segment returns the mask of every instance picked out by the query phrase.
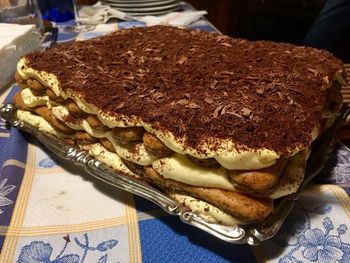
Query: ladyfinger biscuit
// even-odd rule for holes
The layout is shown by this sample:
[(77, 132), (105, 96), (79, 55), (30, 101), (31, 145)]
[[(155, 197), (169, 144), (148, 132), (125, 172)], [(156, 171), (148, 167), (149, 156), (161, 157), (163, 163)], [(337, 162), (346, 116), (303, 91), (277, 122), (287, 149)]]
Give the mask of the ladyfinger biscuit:
[(138, 142), (142, 140), (142, 136), (144, 132), (144, 129), (140, 127), (116, 127), (112, 129), (112, 133), (113, 135), (120, 143), (125, 144), (134, 142)]
[(28, 87), (25, 80), (23, 79), (22, 78), (16, 70), (16, 72), (14, 78), (16, 82), (22, 90), (23, 89), (28, 88)]
[(110, 128), (106, 126), (100, 121), (96, 115), (93, 115), (89, 114), (86, 118), (87, 121), (92, 128), (100, 131), (108, 131)]
[(13, 101), (17, 108), (22, 110), (27, 109), (29, 108), (25, 105), (25, 104), (21, 95), (21, 92), (20, 91), (16, 93), (13, 98)]
[(49, 88), (46, 89), (46, 94), (51, 100), (59, 103), (63, 103), (65, 100), (61, 97), (59, 97)]
[(233, 170), (228, 170), (228, 174), (231, 180), (237, 185), (242, 187), (242, 189), (252, 190), (255, 192), (266, 192), (275, 186), (278, 181), (280, 175), (287, 161), (283, 157), (277, 161), (275, 165), (263, 169), (251, 171)]
[(212, 168), (216, 168), (220, 167), (220, 164), (213, 158), (201, 159), (193, 157), (194, 156), (187, 155), (187, 156), (191, 161), (200, 166), (205, 167)]
[(156, 156), (160, 157), (164, 157), (168, 156), (172, 154), (172, 151), (166, 146), (155, 136), (150, 133), (146, 132), (143, 135), (143, 142), (145, 146), (147, 151)]
[(83, 111), (78, 107), (78, 106), (73, 100), (69, 99), (68, 101), (67, 99), (66, 106), (69, 112), (73, 115), (75, 115), (81, 117), (85, 117), (88, 115)]
[(46, 94), (46, 90), (45, 89), (41, 90), (39, 90), (31, 89), (32, 94), (35, 96), (42, 96)]
[(76, 132), (67, 126), (61, 121), (55, 118), (50, 109), (46, 106), (42, 106), (35, 108), (33, 111), (42, 117), (47, 121), (59, 131), (66, 134), (73, 134)]
[(106, 138), (100, 138), (100, 141), (103, 146), (109, 151), (115, 153), (116, 151), (112, 143)]
[(18, 72), (16, 71), (14, 78), (17, 83), (23, 83), (24, 81)]
[(96, 138), (91, 136), (87, 133), (82, 131), (77, 131), (75, 135), (76, 139), (76, 140), (80, 145), (89, 144), (95, 143), (99, 141), (100, 140)]
[(123, 163), (133, 172), (138, 175), (142, 176), (144, 173), (144, 166), (128, 161), (124, 159), (123, 158)]
[(39, 82), (39, 81), (35, 79), (30, 78), (28, 79), (27, 80), (27, 86), (33, 90), (42, 91), (46, 90), (46, 87)]
[(159, 174), (151, 167), (145, 167), (145, 175), (160, 187), (164, 187), (188, 193), (190, 195), (213, 204), (224, 211), (248, 223), (264, 220), (273, 210), (273, 203), (272, 199), (266, 198), (257, 198), (241, 193), (226, 190), (211, 188), (206, 188), (187, 185), (170, 179), (166, 179)]

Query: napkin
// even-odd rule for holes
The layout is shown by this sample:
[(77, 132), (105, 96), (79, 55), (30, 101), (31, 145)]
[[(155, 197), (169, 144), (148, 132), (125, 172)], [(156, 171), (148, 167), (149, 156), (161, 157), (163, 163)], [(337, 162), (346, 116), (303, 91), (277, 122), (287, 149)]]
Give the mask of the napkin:
[(106, 23), (112, 18), (116, 18), (124, 20), (126, 20), (127, 14), (121, 11), (114, 9), (107, 5), (102, 5), (101, 2), (97, 2), (95, 5), (91, 6), (86, 6), (82, 7), (79, 11), (79, 16), (78, 20), (83, 23), (88, 24), (97, 24)]
[(149, 26), (154, 25), (161, 25), (182, 26), (186, 26), (197, 20), (202, 16), (208, 13), (206, 12), (208, 11), (188, 11), (184, 12), (174, 12), (161, 16), (148, 16), (140, 17), (139, 20)]
[(207, 14), (207, 11), (196, 11), (174, 12), (161, 16), (141, 16), (135, 17), (113, 8), (107, 5), (102, 5), (99, 1), (95, 5), (91, 6), (85, 6), (79, 10), (79, 21), (86, 24), (96, 24), (107, 23), (110, 19), (115, 18), (119, 19), (124, 20), (136, 21), (145, 23), (147, 25), (164, 25), (181, 26), (185, 26), (199, 19), (203, 15)]
[(101, 36), (114, 31), (118, 30), (118, 24), (116, 23), (112, 23), (108, 24), (97, 24), (93, 30), (85, 31), (80, 32), (76, 38), (77, 41), (82, 41), (93, 38)]
[(24, 25), (14, 24), (0, 23), (0, 89), (8, 84), (12, 79), (16, 69), (16, 64), (20, 57), (32, 51), (40, 46), (41, 40), (41, 35), (38, 33), (35, 25)]

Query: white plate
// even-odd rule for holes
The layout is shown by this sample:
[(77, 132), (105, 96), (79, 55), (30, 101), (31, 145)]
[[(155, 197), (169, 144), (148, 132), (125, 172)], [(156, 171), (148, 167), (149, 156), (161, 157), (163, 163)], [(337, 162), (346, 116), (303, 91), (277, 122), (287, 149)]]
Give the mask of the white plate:
[[(156, 2), (161, 4), (163, 2), (168, 0), (131, 0), (133, 1), (127, 0), (109, 0), (107, 1), (111, 3), (124, 4), (129, 4), (146, 3), (154, 3)], [(105, 0), (102, 0), (102, 2), (105, 2)]]
[(116, 7), (118, 10), (123, 11), (128, 13), (135, 12), (140, 13), (149, 12), (162, 11), (166, 9), (178, 8), (180, 6), (180, 2), (176, 2), (173, 4), (166, 5), (151, 7), (143, 7), (133, 8), (135, 7), (130, 8), (124, 7), (120, 7), (116, 4), (112, 3), (109, 5), (112, 7)]
[(123, 11), (129, 15), (134, 16), (147, 16), (145, 15), (155, 16), (167, 14), (171, 12), (179, 11), (180, 7), (174, 7), (176, 8), (165, 9), (167, 10), (155, 11), (148, 11), (142, 12), (144, 11), (134, 12), (127, 12)]
[(161, 1), (143, 2), (127, 2), (129, 3), (123, 2), (119, 2), (111, 0), (104, 0), (103, 2), (109, 5), (114, 5), (115, 7), (119, 7), (124, 8), (122, 7), (130, 8), (147, 7), (160, 6), (172, 4), (179, 2), (179, 0), (169, 0)]

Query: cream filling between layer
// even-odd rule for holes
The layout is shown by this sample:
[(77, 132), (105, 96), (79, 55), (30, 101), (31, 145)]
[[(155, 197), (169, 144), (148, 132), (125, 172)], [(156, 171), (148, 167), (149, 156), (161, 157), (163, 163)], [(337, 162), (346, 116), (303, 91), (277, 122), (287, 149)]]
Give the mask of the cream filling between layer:
[(49, 122), (48, 122), (43, 118), (40, 116), (35, 115), (28, 111), (23, 111), (18, 109), (17, 111), (17, 115), (18, 119), (27, 123), (35, 127), (40, 131), (54, 135), (59, 138), (74, 138), (74, 136), (70, 136), (59, 132), (54, 129)]
[(181, 204), (187, 207), (193, 212), (199, 216), (205, 221), (210, 223), (214, 223), (226, 225), (244, 225), (245, 223), (241, 221), (221, 210), (207, 202), (194, 198), (190, 196), (181, 194), (174, 193), (169, 195), (176, 201)]
[(33, 107), (46, 105), (46, 104), (49, 99), (49, 97), (45, 95), (46, 96), (35, 96), (29, 88), (26, 88), (21, 91), (21, 96), (25, 105), (29, 107)]
[(92, 128), (86, 120), (82, 120), (79, 122), (73, 122), (75, 123), (70, 122), (65, 119), (69, 114), (69, 112), (67, 108), (63, 106), (51, 106), (52, 114), (58, 119), (65, 122), (66, 125), (71, 128), (77, 130), (83, 130), (93, 137), (98, 138), (107, 138), (113, 145), (118, 155), (124, 159), (141, 165), (151, 165), (154, 161), (158, 159), (158, 158), (154, 156), (147, 152), (143, 144), (139, 144), (135, 145), (132, 149), (122, 145), (117, 142), (114, 138), (111, 132), (107, 131), (100, 131)]
[(186, 184), (203, 187), (217, 188), (229, 190), (236, 190), (232, 184), (227, 177), (227, 170), (221, 167), (216, 169), (208, 168), (197, 165), (187, 158), (185, 155), (175, 154), (170, 157), (163, 158), (152, 163), (152, 168), (160, 174), (167, 179), (172, 179)]
[[(160, 174), (166, 178), (191, 185), (203, 187), (219, 188), (229, 190), (235, 190), (235, 186), (228, 179), (226, 170), (223, 168), (214, 169), (198, 166), (183, 155), (179, 154), (175, 154), (170, 157), (160, 159), (148, 153), (143, 144), (139, 144), (135, 148), (131, 150), (127, 147), (120, 145), (114, 138), (110, 132), (103, 132), (92, 129), (85, 119), (77, 123), (67, 122), (65, 118), (69, 115), (68, 109), (64, 106), (52, 106), (49, 100), (47, 104), (52, 111), (54, 116), (58, 119), (65, 122), (66, 125), (75, 130), (84, 130), (90, 135), (97, 138), (106, 138), (110, 140), (119, 156), (124, 159), (144, 166), (151, 165)], [(304, 177), (304, 169), (288, 168), (292, 166), (287, 164), (286, 173), (276, 189), (270, 196), (275, 199), (280, 197), (297, 191), (301, 182)], [(30, 98), (29, 101), (38, 101), (43, 102), (40, 99)], [(38, 120), (42, 117), (31, 115)], [(43, 119), (46, 128), (48, 123)], [(249, 156), (249, 151), (246, 156)], [(292, 169), (293, 172), (288, 171)], [(63, 135), (58, 135), (62, 137)]]
[(123, 162), (119, 155), (118, 155), (114, 153), (110, 152), (100, 144), (98, 143), (94, 143), (96, 144), (82, 145), (79, 147), (86, 150), (89, 152), (90, 156), (91, 155), (104, 164), (116, 170), (125, 174), (135, 177), (139, 177), (139, 176), (133, 173)]
[(284, 171), (274, 189), (275, 189), (269, 196), (270, 198), (275, 199), (294, 193), (298, 190), (300, 186), (304, 179), (306, 163), (311, 153), (311, 149), (307, 149), (307, 150), (300, 152), (291, 158), (289, 160), (285, 167)]
[(107, 137), (112, 143), (118, 155), (122, 156), (123, 158), (124, 159), (135, 163), (141, 165), (145, 166), (150, 165), (155, 161), (159, 159), (159, 158), (147, 152), (145, 147), (143, 143), (141, 143), (134, 145), (132, 149), (128, 148), (116, 143), (112, 136)]
[[(175, 153), (172, 157), (163, 158), (152, 163), (152, 168), (165, 178), (170, 179), (190, 185), (202, 187), (225, 189), (228, 190), (236, 191), (236, 188), (228, 178), (226, 170), (222, 168), (212, 169), (199, 166), (194, 163), (184, 156)], [(267, 196), (271, 198), (275, 199), (297, 192), (304, 178), (305, 166), (311, 150), (306, 151), (303, 151), (290, 158), (279, 180), (272, 193)]]
[[(181, 138), (176, 138), (169, 132), (153, 130), (150, 125), (136, 118), (130, 118), (126, 116), (121, 116), (118, 120), (114, 117), (101, 113), (93, 106), (88, 104), (82, 99), (62, 91), (59, 86), (59, 81), (55, 75), (41, 71), (40, 72), (26, 66), (26, 59), (22, 57), (17, 66), (17, 70), (21, 77), (25, 79), (33, 77), (41, 82), (45, 86), (51, 88), (56, 95), (65, 98), (72, 97), (79, 107), (83, 110), (89, 113), (96, 114), (99, 119), (106, 125), (112, 128), (115, 127), (127, 127), (142, 126), (148, 131), (154, 134), (166, 145), (175, 152), (182, 154), (188, 154), (201, 159), (214, 158), (225, 168), (233, 170), (252, 170), (259, 169), (271, 166), (275, 164), (277, 159), (280, 157), (276, 152), (266, 149), (257, 150), (237, 151), (235, 143), (228, 140), (220, 140), (221, 147), (218, 147), (218, 151), (210, 150), (208, 146), (211, 140), (215, 140), (214, 138), (208, 139), (208, 141), (199, 146), (200, 151), (186, 146)], [(218, 141), (216, 139), (216, 145), (218, 145)]]

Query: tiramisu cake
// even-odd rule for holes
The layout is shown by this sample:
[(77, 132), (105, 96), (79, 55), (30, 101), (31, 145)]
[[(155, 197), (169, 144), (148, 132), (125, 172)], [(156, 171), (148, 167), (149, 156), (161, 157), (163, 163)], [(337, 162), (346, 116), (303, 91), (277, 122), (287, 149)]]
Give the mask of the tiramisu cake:
[(121, 175), (137, 178), (155, 186), (175, 200), (184, 209), (192, 210), (207, 221), (226, 225), (245, 224), (262, 221), (272, 213), (274, 200), (297, 191), (304, 177), (305, 166), (313, 143), (327, 127), (331, 125), (338, 113), (341, 105), (340, 86), (344, 84), (342, 63), (328, 52), (315, 49), (265, 41), (252, 42), (241, 39), (235, 39), (218, 34), (163, 26), (155, 26), (122, 30), (105, 36), (81, 42), (66, 43), (44, 51), (35, 52), (22, 58), (18, 63), (16, 81), (22, 89), (14, 97), (18, 118), (66, 142), (85, 150)]

